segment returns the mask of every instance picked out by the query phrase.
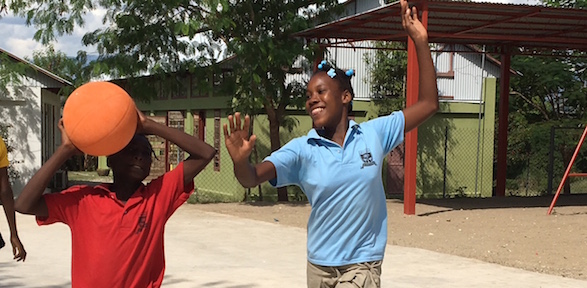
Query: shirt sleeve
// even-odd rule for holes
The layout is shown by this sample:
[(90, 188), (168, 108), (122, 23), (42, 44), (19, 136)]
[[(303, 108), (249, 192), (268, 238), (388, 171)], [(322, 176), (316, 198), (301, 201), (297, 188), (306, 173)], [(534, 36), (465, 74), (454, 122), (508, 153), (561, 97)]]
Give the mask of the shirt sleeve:
[(148, 193), (157, 193), (157, 198), (158, 206), (166, 210), (165, 213), (169, 216), (187, 200), (194, 191), (194, 181), (190, 182), (188, 186), (184, 187), (184, 175), (183, 171), (184, 165), (182, 161), (176, 168), (166, 173), (148, 184), (147, 188), (150, 192)]
[(3, 168), (9, 166), (9, 162), (7, 152), (7, 148), (2, 138), (0, 138), (0, 168)]
[(384, 155), (386, 155), (392, 151), (393, 149), (404, 141), (404, 137), (405, 121), (404, 115), (402, 111), (396, 111), (389, 115), (376, 118), (365, 123), (374, 129), (379, 137), (382, 146), (384, 150)]
[(291, 141), (265, 158), (264, 161), (269, 161), (275, 166), (276, 172), (276, 178), (269, 181), (270, 184), (275, 187), (282, 187), (290, 185), (299, 185), (300, 157), (301, 152), (299, 143), (306, 140), (304, 139), (298, 138)]
[(83, 190), (89, 186), (73, 186), (58, 193), (46, 194), (42, 196), (46, 203), (48, 210), (48, 217), (36, 217), (37, 225), (47, 225), (59, 222), (64, 223), (68, 225), (74, 221), (77, 217), (79, 209), (79, 205), (81, 200), (85, 194)]

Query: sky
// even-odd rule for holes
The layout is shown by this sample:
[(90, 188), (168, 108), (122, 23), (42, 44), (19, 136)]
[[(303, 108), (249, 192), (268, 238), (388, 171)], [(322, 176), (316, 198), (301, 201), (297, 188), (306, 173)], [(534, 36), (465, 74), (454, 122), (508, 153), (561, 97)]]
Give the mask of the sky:
[[(4, 12), (0, 12), (0, 48), (1, 48), (21, 58), (32, 58), (33, 52), (42, 50), (44, 46), (40, 43), (35, 41), (33, 37), (37, 29), (35, 27), (26, 25), (26, 20)], [(76, 27), (72, 35), (64, 35), (59, 37), (52, 43), (56, 51), (60, 51), (69, 56), (75, 56), (79, 50), (83, 50), (87, 52), (88, 56), (98, 56), (96, 48), (84, 46), (81, 41), (84, 34), (105, 27), (102, 23), (102, 19), (105, 14), (105, 10), (96, 10), (86, 15), (84, 27)], [(523, 4), (534, 5), (540, 2), (536, 0), (486, 0), (482, 1), (474, 0), (480, 2), (502, 3)]]
[[(26, 19), (2, 12), (0, 15), (0, 48), (1, 48), (21, 58), (32, 58), (33, 51), (41, 51), (45, 46), (33, 39), (34, 35), (37, 30), (34, 26), (30, 26), (26, 25)], [(60, 51), (69, 56), (76, 56), (79, 50), (84, 50), (90, 55), (98, 55), (96, 48), (84, 46), (81, 41), (84, 34), (106, 26), (102, 25), (102, 19), (105, 14), (106, 10), (97, 10), (88, 13), (84, 19), (85, 23), (84, 27), (76, 27), (71, 35), (58, 36), (56, 41), (52, 43), (56, 51)]]

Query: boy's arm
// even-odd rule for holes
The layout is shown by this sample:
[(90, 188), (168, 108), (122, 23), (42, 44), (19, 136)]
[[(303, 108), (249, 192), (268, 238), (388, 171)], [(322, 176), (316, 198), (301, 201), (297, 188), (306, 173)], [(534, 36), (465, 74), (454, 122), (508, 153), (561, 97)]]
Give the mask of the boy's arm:
[(7, 167), (0, 168), (0, 200), (1, 200), (10, 230), (10, 240), (12, 245), (14, 258), (18, 261), (24, 261), (26, 258), (26, 253), (18, 235), (16, 224), (13, 193), (10, 185), (8, 175), (7, 169)]
[(205, 168), (215, 155), (216, 151), (213, 147), (201, 140), (182, 131), (156, 122), (145, 117), (145, 116), (142, 112), (138, 111), (139, 117), (139, 132), (160, 136), (171, 142), (175, 143), (180, 148), (188, 153), (189, 157), (183, 161), (184, 181), (184, 187), (193, 181), (194, 177)]
[(15, 207), (18, 212), (25, 214), (35, 215), (41, 217), (48, 217), (48, 209), (43, 197), (41, 197), (56, 171), (71, 157), (80, 151), (71, 143), (64, 130), (62, 120), (60, 120), (59, 125), (62, 136), (62, 143), (46, 163), (35, 173), (31, 179), (25, 186), (16, 201)]

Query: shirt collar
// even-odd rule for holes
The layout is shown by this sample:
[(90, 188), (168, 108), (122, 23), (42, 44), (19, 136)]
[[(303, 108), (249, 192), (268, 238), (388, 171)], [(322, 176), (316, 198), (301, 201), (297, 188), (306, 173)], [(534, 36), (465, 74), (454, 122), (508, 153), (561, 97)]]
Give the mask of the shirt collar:
[[(115, 194), (115, 192), (112, 192), (110, 189), (110, 185), (111, 187), (112, 183), (101, 183), (99, 184), (94, 186), (95, 189), (98, 189), (105, 193), (110, 194)], [(144, 191), (146, 186), (143, 183), (132, 195), (137, 194), (142, 197), (144, 196)]]
[[(313, 128), (308, 132), (307, 136), (312, 139), (324, 139), (324, 138), (320, 136), (315, 128)], [(353, 120), (351, 118), (349, 121), (349, 127), (347, 131), (347, 135), (351, 132), (351, 128), (352, 129), (360, 130), (360, 125)]]

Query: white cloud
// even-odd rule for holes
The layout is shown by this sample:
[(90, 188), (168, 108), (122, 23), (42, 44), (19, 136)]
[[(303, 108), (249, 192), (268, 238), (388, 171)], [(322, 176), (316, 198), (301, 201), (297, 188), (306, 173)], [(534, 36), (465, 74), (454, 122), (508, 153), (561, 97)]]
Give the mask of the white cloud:
[[(33, 38), (37, 28), (33, 26), (27, 26), (25, 19), (9, 14), (6, 15), (1, 15), (0, 22), (0, 47), (13, 54), (22, 58), (31, 58), (34, 51), (38, 51), (43, 49), (44, 45), (34, 40)], [(76, 27), (71, 35), (57, 36), (55, 41), (52, 43), (56, 50), (64, 53), (69, 56), (75, 56), (79, 50), (85, 51), (89, 54), (97, 55), (96, 48), (84, 46), (81, 41), (84, 34), (88, 32), (93, 31), (99, 28), (103, 28), (102, 19), (106, 10), (98, 10), (92, 11), (85, 16), (85, 25), (82, 27)]]

